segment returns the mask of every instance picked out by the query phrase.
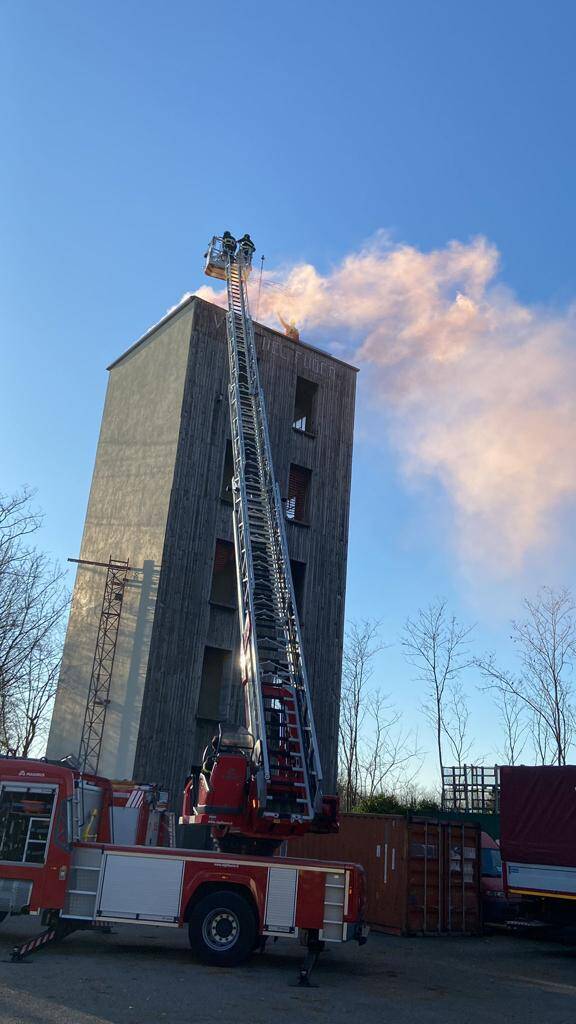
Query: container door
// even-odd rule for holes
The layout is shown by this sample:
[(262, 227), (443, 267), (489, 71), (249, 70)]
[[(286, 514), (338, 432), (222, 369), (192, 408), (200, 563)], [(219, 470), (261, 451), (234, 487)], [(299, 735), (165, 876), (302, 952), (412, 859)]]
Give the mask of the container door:
[(419, 933), (435, 933), (441, 930), (441, 911), (443, 896), (443, 869), (440, 826), (434, 823), (425, 821), (409, 822), (407, 897), (407, 931), (412, 934)]
[[(373, 859), (365, 864), (368, 875), (368, 906), (370, 915), (367, 920), (398, 934), (402, 933), (406, 926), (406, 823), (404, 818), (389, 816), (383, 816), (373, 822), (378, 831), (372, 842)], [(374, 837), (375, 827), (369, 830)]]
[(444, 930), (449, 932), (460, 933), (476, 932), (479, 927), (479, 866), (477, 853), (478, 843), (477, 827), (456, 823), (444, 825), (445, 861), (446, 868), (445, 885)]

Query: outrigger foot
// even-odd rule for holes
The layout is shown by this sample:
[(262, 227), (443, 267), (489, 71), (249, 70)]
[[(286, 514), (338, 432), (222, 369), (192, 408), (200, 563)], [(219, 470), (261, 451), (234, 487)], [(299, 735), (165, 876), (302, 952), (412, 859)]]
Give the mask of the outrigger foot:
[(325, 949), (325, 942), (318, 940), (310, 940), (307, 947), (308, 951), (304, 961), (300, 969), (298, 979), (298, 986), (303, 987), (313, 987), (310, 980), (314, 967), (316, 966), (320, 953)]
[(57, 923), (48, 927), (38, 935), (26, 940), (13, 948), (10, 958), (11, 962), (20, 962), (26, 957), (40, 948), (50, 943), (60, 941), (77, 928), (68, 924)]

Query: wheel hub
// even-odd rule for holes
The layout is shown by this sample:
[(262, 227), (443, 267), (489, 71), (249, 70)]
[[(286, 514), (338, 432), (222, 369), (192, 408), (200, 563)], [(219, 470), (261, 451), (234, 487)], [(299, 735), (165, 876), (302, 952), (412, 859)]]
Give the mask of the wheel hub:
[(202, 930), (205, 943), (213, 950), (221, 951), (231, 948), (238, 939), (240, 928), (238, 919), (232, 911), (223, 908), (213, 910), (204, 921)]

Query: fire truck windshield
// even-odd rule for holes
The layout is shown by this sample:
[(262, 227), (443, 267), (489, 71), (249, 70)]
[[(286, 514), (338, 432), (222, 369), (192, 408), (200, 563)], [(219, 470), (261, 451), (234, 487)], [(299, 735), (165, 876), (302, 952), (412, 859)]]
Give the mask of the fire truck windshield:
[(6, 861), (39, 864), (44, 863), (56, 793), (55, 788), (43, 787), (30, 787), (24, 784), (8, 784), (4, 783), (0, 791), (0, 860)]

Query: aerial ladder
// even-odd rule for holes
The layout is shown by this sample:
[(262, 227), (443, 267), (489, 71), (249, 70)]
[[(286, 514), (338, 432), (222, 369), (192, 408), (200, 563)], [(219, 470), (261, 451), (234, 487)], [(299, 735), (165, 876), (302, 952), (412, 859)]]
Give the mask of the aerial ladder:
[(249, 309), (247, 289), (254, 247), (248, 235), (237, 244), (229, 233), (212, 238), (206, 257), (205, 273), (226, 282), (228, 305), (226, 322), (229, 369), (229, 402), (233, 458), (233, 522), (241, 644), (240, 660), (247, 728), (221, 727), (187, 785), (182, 822), (211, 825), (213, 837), (223, 850), (270, 851), (285, 838), (310, 830), (337, 831), (337, 798), (323, 796), (322, 773), (289, 558), (282, 501), (273, 466), (265, 402), (260, 383), (253, 325)]

